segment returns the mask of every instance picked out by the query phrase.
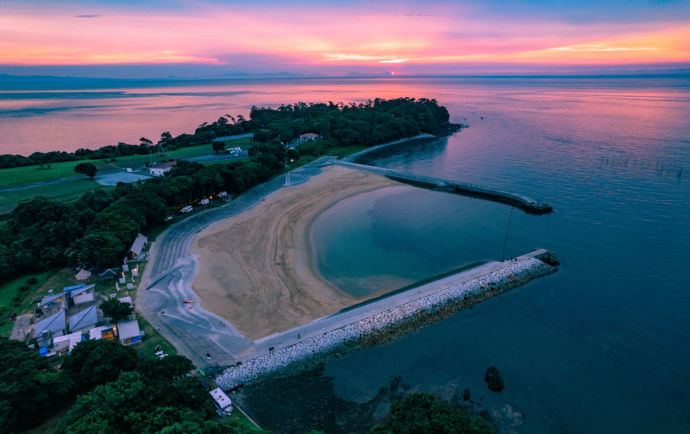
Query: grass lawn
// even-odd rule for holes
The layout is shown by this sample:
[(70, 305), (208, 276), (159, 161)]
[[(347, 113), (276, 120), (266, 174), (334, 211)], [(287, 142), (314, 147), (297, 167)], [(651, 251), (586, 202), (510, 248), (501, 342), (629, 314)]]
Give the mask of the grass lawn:
[[(75, 176), (74, 167), (81, 162), (90, 162), (96, 165), (99, 171), (117, 170), (129, 167), (140, 167), (150, 160), (148, 155), (135, 155), (124, 157), (119, 157), (113, 162), (106, 159), (96, 160), (83, 160), (55, 163), (51, 163), (49, 168), (41, 167), (37, 165), (4, 169), (0, 169), (0, 188), (61, 178)], [(184, 159), (214, 154), (211, 144), (204, 144), (165, 152), (161, 155), (152, 155), (153, 162), (166, 161), (173, 159)], [(250, 143), (249, 139), (240, 139), (228, 143), (227, 147), (242, 146), (246, 148)]]
[(243, 433), (249, 432), (254, 433), (261, 433), (265, 432), (252, 423), (243, 413), (236, 408), (234, 408), (231, 415), (225, 419), (228, 422), (235, 424), (239, 431)]
[[(54, 281), (57, 270), (52, 270), (44, 272), (26, 275), (18, 278), (6, 283), (0, 287), (0, 313), (1, 317), (0, 328), (0, 336), (9, 337), (13, 327), (13, 322), (7, 322), (5, 318), (8, 314), (15, 312), (19, 315), (24, 313), (31, 312), (34, 307), (31, 301), (34, 298), (47, 295), (49, 289), (59, 289), (50, 287), (49, 281)], [(36, 283), (31, 285), (26, 282), (32, 277), (36, 279)], [(23, 286), (28, 286), (29, 289), (24, 291), (19, 289)]]
[(9, 212), (13, 209), (20, 203), (24, 201), (28, 201), (37, 196), (42, 196), (60, 201), (67, 201), (79, 198), (85, 192), (101, 188), (107, 188), (89, 179), (81, 179), (79, 180), (69, 181), (30, 188), (12, 191), (0, 192), (0, 214)]

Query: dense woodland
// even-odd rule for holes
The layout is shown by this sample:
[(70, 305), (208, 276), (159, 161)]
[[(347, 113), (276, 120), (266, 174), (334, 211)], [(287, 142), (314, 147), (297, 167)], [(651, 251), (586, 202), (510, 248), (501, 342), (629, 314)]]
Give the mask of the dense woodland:
[(247, 430), (228, 421), (218, 422), (207, 392), (198, 378), (186, 375), (194, 368), (191, 361), (182, 356), (169, 356), (163, 359), (140, 359), (135, 351), (116, 342), (105, 340), (86, 341), (79, 344), (64, 358), (60, 371), (53, 368), (47, 359), (19, 342), (0, 337), (0, 426), (3, 432), (20, 432), (38, 425), (65, 409), (69, 409), (54, 430), (58, 433), (126, 432), (212, 433), (247, 432)]
[[(193, 135), (184, 134), (174, 138), (164, 132), (162, 139), (168, 149), (209, 142), (215, 137), (250, 132), (255, 133), (255, 142), (248, 160), (206, 166), (181, 160), (175, 168), (164, 176), (132, 184), (119, 184), (112, 190), (103, 189), (86, 193), (78, 200), (68, 203), (56, 202), (40, 197), (19, 205), (0, 228), (0, 282), (28, 273), (68, 265), (79, 265), (90, 268), (105, 268), (119, 264), (136, 235), (163, 224), (166, 218), (182, 206), (223, 190), (236, 195), (285, 171), (286, 151), (284, 143), (306, 132), (319, 133), (323, 139), (302, 144), (292, 157), (325, 155), (332, 149), (355, 145), (374, 145), (424, 132), (433, 133), (448, 124), (449, 112), (434, 100), (401, 98), (392, 100), (376, 100), (360, 104), (311, 104), (299, 103), (276, 108), (252, 108), (248, 119), (226, 115), (215, 122), (201, 125)], [(151, 141), (142, 144), (102, 148), (95, 151), (78, 150), (74, 155), (90, 159), (96, 155), (125, 155), (118, 152), (143, 152), (152, 146)]]

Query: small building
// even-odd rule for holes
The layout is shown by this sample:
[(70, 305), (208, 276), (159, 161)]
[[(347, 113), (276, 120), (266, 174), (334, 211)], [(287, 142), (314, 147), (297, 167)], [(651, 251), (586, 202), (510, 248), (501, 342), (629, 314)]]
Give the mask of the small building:
[(42, 298), (40, 302), (40, 306), (45, 312), (45, 313), (50, 315), (54, 313), (67, 308), (67, 301), (65, 291), (57, 294), (52, 294)]
[(316, 133), (309, 132), (307, 133), (301, 134), (298, 138), (298, 143), (301, 144), (310, 141), (318, 140), (322, 138), (321, 137), (320, 135)]
[(165, 173), (169, 171), (177, 164), (175, 161), (170, 161), (172, 162), (167, 162), (159, 164), (149, 167), (149, 172), (151, 176), (161, 176)]
[(122, 345), (129, 345), (142, 341), (143, 333), (140, 329), (137, 320), (131, 320), (129, 321), (125, 321), (118, 323), (117, 327), (119, 334), (119, 338)]
[(53, 351), (57, 352), (66, 351), (71, 351), (77, 344), (83, 340), (82, 332), (76, 332), (68, 335), (64, 335), (53, 339)]
[(72, 298), (72, 302), (73, 302), (75, 306), (79, 306), (94, 302), (95, 302), (95, 295), (91, 292), (85, 292), (73, 297)]
[(113, 280), (118, 277), (118, 272), (116, 268), (111, 268), (105, 270), (99, 274), (99, 278), (103, 280)]
[(142, 252), (147, 243), (147, 239), (144, 235), (139, 233), (133, 243), (127, 254), (127, 258), (131, 260), (137, 260), (141, 259)]
[(97, 307), (98, 306), (94, 305), (75, 314), (70, 317), (69, 322), (69, 329), (71, 333), (79, 332), (80, 333), (85, 332), (89, 330), (98, 323), (98, 316)]
[(92, 290), (95, 288), (95, 284), (86, 285), (82, 284), (64, 288), (66, 294), (69, 298), (71, 302), (70, 305), (82, 305), (91, 302), (95, 301), (95, 296)]
[(39, 347), (50, 347), (55, 337), (63, 336), (66, 332), (66, 322), (65, 311), (62, 310), (36, 323), (35, 332), (35, 337)]
[(76, 278), (74, 279), (81, 281), (86, 280), (90, 278), (92, 274), (90, 271), (83, 269), (81, 269), (74, 277)]
[(104, 339), (115, 340), (115, 333), (114, 329), (112, 325), (108, 325), (104, 326), (100, 326), (89, 329), (89, 339), (92, 340)]

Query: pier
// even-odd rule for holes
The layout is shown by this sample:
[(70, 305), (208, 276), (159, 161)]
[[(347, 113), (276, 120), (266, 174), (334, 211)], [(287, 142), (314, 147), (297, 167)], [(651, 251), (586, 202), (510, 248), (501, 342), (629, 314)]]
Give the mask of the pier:
[(333, 160), (329, 164), (335, 164), (354, 169), (376, 174), (403, 183), (436, 191), (446, 192), (498, 202), (514, 206), (530, 214), (548, 214), (554, 211), (550, 204), (521, 195), (491, 188), (481, 187), (476, 185), (409, 173), (401, 172), (394, 170), (344, 161)]

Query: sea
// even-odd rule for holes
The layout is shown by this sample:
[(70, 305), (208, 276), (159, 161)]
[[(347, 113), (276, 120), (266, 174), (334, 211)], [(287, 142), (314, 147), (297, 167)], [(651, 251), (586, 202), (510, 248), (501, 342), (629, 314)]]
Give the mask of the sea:
[[(361, 296), (415, 281), (477, 261), (510, 258), (540, 247), (553, 251), (562, 262), (559, 271), (385, 345), (363, 350), (329, 363), (314, 374), (330, 395), (354, 406), (369, 403), (392, 382), (403, 384), (406, 391), (427, 391), (451, 400), (469, 388), (468, 406), (493, 415), (504, 433), (678, 433), (690, 431), (690, 82), (689, 76), (627, 77), (464, 77), (239, 80), (135, 84), (126, 81), (109, 86), (3, 87), (0, 79), (0, 153), (29, 154), (36, 151), (67, 150), (157, 138), (165, 130), (177, 135), (226, 114), (246, 116), (252, 106), (274, 106), (299, 102), (363, 102), (369, 99), (403, 97), (434, 98), (448, 108), (452, 121), (468, 125), (454, 135), (413, 146), (395, 148), (371, 163), (378, 166), (505, 190), (549, 202), (556, 212), (536, 217), (506, 205), (402, 185), (351, 197), (333, 206), (314, 222), (312, 236), (321, 274), (345, 291)], [(498, 367), (506, 387), (502, 392), (489, 391), (482, 377), (489, 366)], [(299, 393), (299, 382), (293, 385), (305, 419), (315, 404), (310, 393)], [(280, 400), (264, 399), (264, 413), (281, 406)], [(385, 414), (386, 406), (371, 413), (372, 423)], [(290, 430), (288, 423), (276, 430)]]

